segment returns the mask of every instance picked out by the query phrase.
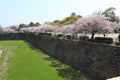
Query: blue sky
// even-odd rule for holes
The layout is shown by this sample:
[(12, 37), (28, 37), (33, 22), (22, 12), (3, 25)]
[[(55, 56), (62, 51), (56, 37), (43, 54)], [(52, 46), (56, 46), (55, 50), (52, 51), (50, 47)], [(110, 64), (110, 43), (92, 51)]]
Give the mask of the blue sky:
[(84, 16), (89, 15), (96, 11), (104, 10), (110, 7), (115, 7), (117, 9), (116, 12), (119, 17), (120, 15), (120, 5), (119, 0), (1, 0), (0, 3), (0, 25), (2, 25), (2, 27), (5, 27), (13, 25), (17, 25), (21, 23), (25, 23), (26, 24), (32, 21), (32, 22), (36, 22), (43, 23), (46, 21), (50, 21), (62, 19), (67, 16), (69, 16), (72, 12), (76, 12), (74, 13)]

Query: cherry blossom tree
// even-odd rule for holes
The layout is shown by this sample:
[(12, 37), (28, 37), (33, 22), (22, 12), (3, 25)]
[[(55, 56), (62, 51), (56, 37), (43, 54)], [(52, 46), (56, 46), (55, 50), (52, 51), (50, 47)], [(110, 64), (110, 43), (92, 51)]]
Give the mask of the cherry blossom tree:
[(34, 27), (22, 28), (20, 30), (21, 33), (37, 33), (35, 34), (41, 33), (45, 33), (52, 32), (58, 27), (50, 25), (43, 24), (45, 25), (39, 25), (38, 27)]
[(69, 33), (73, 34), (76, 33), (76, 28), (74, 24), (69, 24), (71, 25), (67, 25), (60, 27), (59, 27), (54, 31), (59, 32), (65, 34)]
[(21, 33), (33, 33), (37, 30), (38, 30), (39, 27), (29, 27), (25, 28), (22, 28), (18, 31)]
[(54, 30), (58, 27), (51, 25), (44, 24), (42, 25), (41, 25), (35, 28), (33, 32), (40, 33), (44, 33), (51, 32), (56, 31)]
[(16, 33), (15, 29), (13, 29), (9, 27), (5, 28), (2, 28), (2, 33)]
[(101, 33), (105, 34), (105, 31), (109, 32), (113, 32), (114, 29), (118, 26), (117, 23), (113, 22), (110, 22), (108, 17), (97, 15), (93, 15), (85, 17), (79, 19), (75, 22), (76, 26), (77, 28), (78, 26), (78, 31), (77, 29), (78, 32), (91, 33), (92, 34), (91, 39), (95, 39), (94, 38), (95, 33)]
[(110, 22), (108, 17), (107, 17), (100, 15), (93, 15), (85, 17), (78, 19), (75, 23), (68, 25), (67, 25), (60, 27), (54, 25), (50, 25), (46, 24), (40, 25), (38, 27), (34, 27), (22, 28), (21, 27), (20, 32), (27, 33), (36, 33), (34, 34), (43, 33), (49, 33), (47, 32), (51, 33), (52, 32), (56, 34), (56, 33), (69, 34), (67, 33), (74, 34), (76, 35), (78, 33), (90, 33), (92, 35), (91, 38), (92, 39), (94, 39), (94, 35), (97, 33), (101, 33), (105, 35), (106, 33), (110, 33), (113, 32), (116, 27), (118, 27), (118, 24), (115, 22)]

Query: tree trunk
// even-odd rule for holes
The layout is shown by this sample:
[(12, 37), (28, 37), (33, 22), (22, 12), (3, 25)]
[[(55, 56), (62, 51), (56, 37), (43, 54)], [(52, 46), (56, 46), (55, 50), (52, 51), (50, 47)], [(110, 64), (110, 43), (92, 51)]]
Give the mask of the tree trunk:
[(95, 33), (92, 33), (91, 39), (93, 40), (94, 38)]
[(75, 39), (77, 40), (78, 39), (77, 36), (78, 33), (75, 33)]
[(103, 34), (105, 38), (105, 36), (107, 35)]

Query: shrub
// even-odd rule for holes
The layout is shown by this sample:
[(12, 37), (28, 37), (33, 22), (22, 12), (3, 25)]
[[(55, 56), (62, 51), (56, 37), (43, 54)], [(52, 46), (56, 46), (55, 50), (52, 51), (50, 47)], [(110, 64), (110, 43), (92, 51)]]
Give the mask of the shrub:
[(83, 40), (88, 41), (89, 39), (89, 37), (87, 36), (79, 36), (79, 40)]
[(101, 43), (106, 43), (110, 44), (113, 43), (113, 38), (107, 37), (95, 37), (95, 40), (93, 41)]
[(115, 45), (120, 46), (120, 42), (116, 42)]
[(44, 35), (51, 36), (51, 33), (38, 33), (38, 35)]
[(74, 39), (75, 38), (74, 35), (70, 35), (70, 33), (68, 36), (68, 33), (65, 37), (65, 38), (70, 39)]
[(56, 34), (55, 37), (59, 37), (57, 38), (63, 37), (63, 34)]
[(66, 35), (65, 38), (70, 39), (72, 38), (71, 35)]
[(44, 35), (51, 36), (51, 33), (47, 33)]

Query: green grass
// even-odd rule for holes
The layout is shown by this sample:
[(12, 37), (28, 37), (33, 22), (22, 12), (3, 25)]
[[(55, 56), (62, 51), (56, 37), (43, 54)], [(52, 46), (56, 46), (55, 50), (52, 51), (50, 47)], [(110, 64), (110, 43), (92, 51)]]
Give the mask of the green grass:
[[(49, 56), (44, 54), (43, 52), (26, 42), (22, 41), (0, 41), (0, 47), (3, 51), (2, 57), (0, 57), (0, 65), (2, 65), (2, 64), (4, 60), (5, 56), (9, 55), (7, 63), (7, 68), (6, 73), (2, 74), (5, 76), (3, 77), (0, 76), (0, 80), (74, 80), (90, 80), (89, 78), (84, 75), (80, 72), (79, 72), (64, 64)], [(0, 68), (1, 72), (2, 70), (2, 68), (1, 70)], [(0, 67), (1, 68), (1, 66)]]

